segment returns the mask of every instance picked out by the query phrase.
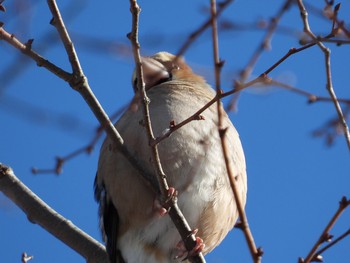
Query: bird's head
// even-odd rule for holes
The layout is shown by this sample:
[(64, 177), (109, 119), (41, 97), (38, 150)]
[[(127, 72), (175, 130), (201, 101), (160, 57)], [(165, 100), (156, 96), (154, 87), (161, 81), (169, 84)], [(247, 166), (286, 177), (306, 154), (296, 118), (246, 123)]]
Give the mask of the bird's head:
[[(198, 75), (194, 74), (191, 68), (187, 65), (182, 57), (177, 57), (167, 52), (160, 52), (150, 56), (141, 58), (142, 62), (143, 75), (146, 91), (153, 87), (160, 84), (168, 81), (177, 80), (196, 82), (205, 83), (204, 78)], [(135, 70), (132, 78), (134, 90), (137, 91), (138, 80), (137, 75)]]

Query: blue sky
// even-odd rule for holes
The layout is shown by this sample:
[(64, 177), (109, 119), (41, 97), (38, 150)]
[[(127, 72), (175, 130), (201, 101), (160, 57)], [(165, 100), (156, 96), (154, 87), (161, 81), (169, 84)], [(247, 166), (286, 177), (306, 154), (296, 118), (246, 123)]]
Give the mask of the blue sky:
[[(331, 148), (326, 145), (324, 138), (315, 138), (311, 134), (336, 115), (334, 106), (330, 102), (307, 103), (307, 98), (276, 87), (264, 89), (251, 88), (244, 91), (240, 97), (237, 112), (231, 112), (230, 116), (240, 134), (247, 160), (248, 192), (247, 215), (256, 242), (265, 252), (262, 262), (297, 262), (298, 257), (306, 255), (335, 211), (342, 196), (350, 197), (350, 173), (349, 150), (343, 137), (337, 136)], [(81, 97), (65, 83), (21, 54), (4, 42), (0, 40), (0, 118), (2, 125), (0, 140), (0, 162), (12, 167), (19, 178), (53, 208), (95, 238), (101, 240), (98, 228), (97, 205), (93, 198), (93, 184), (101, 140), (90, 155), (81, 155), (65, 164), (61, 175), (44, 174), (34, 175), (30, 172), (32, 167), (53, 168), (56, 156), (63, 156), (88, 143), (94, 137), (97, 122)], [(79, 56), (82, 67), (94, 92), (108, 114), (112, 114), (132, 98), (131, 79), (133, 60), (129, 52), (130, 45), (126, 35), (131, 30), (131, 16), (129, 12), (129, 1), (104, 1), (99, 4), (94, 1), (65, 1), (58, 2)], [(139, 1), (142, 10), (140, 20), (140, 41), (143, 54), (148, 55), (165, 50), (175, 54), (190, 34), (207, 19), (209, 1), (155, 1)], [(223, 14), (222, 19), (235, 23), (238, 28), (220, 32), (220, 57), (226, 61), (222, 77), (224, 90), (229, 90), (239, 71), (245, 66), (266, 32), (255, 25), (275, 15), (284, 1), (258, 1), (248, 0), (234, 2)], [(34, 262), (85, 262), (80, 256), (38, 226), (30, 223), (22, 212), (0, 193), (0, 231), (1, 257), (3, 262), (19, 262), (23, 251), (35, 256)], [(7, 13), (0, 13), (0, 20), (5, 23), (4, 28), (23, 41), (34, 38), (33, 48), (59, 66), (69, 71), (70, 67), (62, 44), (55, 40), (56, 32), (49, 24), (51, 16), (45, 2), (32, 0), (33, 5), (18, 0), (5, 2)], [(324, 57), (317, 46), (289, 58), (271, 73), (271, 77), (320, 96), (327, 96)], [(271, 49), (263, 53), (251, 75), (256, 77), (272, 65), (292, 47), (299, 47), (298, 40), (302, 27), (298, 9), (294, 5), (283, 17), (279, 29), (271, 41)], [(214, 263), (235, 262), (252, 262), (242, 232), (234, 229), (221, 245), (205, 258)], [(206, 31), (186, 52), (185, 58), (195, 71), (205, 76), (209, 83), (214, 84), (213, 74), (210, 31)], [(337, 97), (349, 98), (349, 45), (338, 46), (327, 44), (331, 48), (332, 77)], [(326, 262), (339, 263), (350, 257), (349, 237), (323, 255)], [(331, 27), (329, 22), (310, 12), (311, 29), (318, 35), (327, 35)], [(349, 228), (350, 211), (346, 211), (331, 233), (337, 236)], [(350, 21), (350, 1), (343, 0), (339, 15), (345, 22)], [(17, 73), (8, 73), (9, 65), (16, 65)]]

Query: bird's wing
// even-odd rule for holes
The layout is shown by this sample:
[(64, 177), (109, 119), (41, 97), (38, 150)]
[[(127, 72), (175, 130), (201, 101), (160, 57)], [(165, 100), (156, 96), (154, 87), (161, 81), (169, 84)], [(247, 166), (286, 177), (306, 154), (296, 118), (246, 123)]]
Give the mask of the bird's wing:
[(95, 198), (98, 203), (99, 201), (99, 209), (100, 227), (102, 231), (104, 239), (106, 243), (106, 249), (110, 259), (110, 263), (126, 263), (122, 257), (121, 252), (117, 248), (117, 239), (119, 223), (119, 217), (118, 212), (113, 203), (107, 195), (103, 184), (99, 184), (97, 180), (97, 176), (96, 174), (94, 185)]

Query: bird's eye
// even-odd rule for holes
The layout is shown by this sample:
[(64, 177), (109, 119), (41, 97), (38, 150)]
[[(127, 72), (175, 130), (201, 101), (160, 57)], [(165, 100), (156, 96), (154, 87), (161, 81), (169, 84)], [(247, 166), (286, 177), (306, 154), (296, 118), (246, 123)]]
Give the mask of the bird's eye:
[(172, 70), (178, 70), (181, 68), (176, 64), (172, 64)]

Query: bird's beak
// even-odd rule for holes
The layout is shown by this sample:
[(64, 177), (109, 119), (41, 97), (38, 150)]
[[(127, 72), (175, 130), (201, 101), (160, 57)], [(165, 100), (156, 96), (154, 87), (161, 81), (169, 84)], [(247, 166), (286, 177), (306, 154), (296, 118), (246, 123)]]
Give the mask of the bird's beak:
[[(148, 90), (154, 86), (163, 82), (170, 79), (170, 74), (163, 64), (162, 64), (156, 60), (150, 57), (142, 57), (141, 59), (143, 72), (143, 76), (146, 90)], [(135, 71), (134, 74), (134, 80), (137, 80), (137, 77)], [(134, 85), (137, 85), (137, 81), (134, 81)], [(137, 87), (134, 87), (135, 90), (137, 90)]]

